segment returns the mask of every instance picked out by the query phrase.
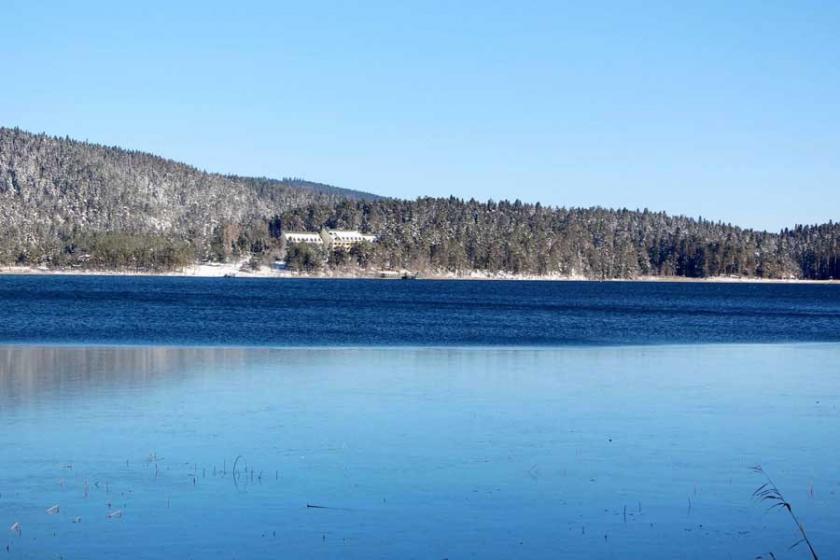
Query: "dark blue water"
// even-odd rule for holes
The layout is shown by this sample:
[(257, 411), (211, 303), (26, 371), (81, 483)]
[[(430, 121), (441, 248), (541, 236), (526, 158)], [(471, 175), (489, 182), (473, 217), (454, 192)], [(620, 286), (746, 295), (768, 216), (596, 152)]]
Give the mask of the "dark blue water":
[(701, 283), (527, 282), (230, 279), (153, 277), (0, 276), (0, 343), (169, 344), (303, 346), (370, 345), (593, 345), (750, 342), (795, 342), (840, 341), (840, 285), (723, 284)]

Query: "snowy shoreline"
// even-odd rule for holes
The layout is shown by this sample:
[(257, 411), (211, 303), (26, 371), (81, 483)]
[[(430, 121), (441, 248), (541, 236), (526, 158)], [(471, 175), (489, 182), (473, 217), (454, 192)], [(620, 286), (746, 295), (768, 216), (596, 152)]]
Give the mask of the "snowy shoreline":
[[(161, 272), (122, 270), (58, 269), (18, 266), (0, 266), (0, 275), (21, 275), (42, 276), (57, 275), (80, 276), (147, 276), (217, 278), (223, 277), (288, 279), (292, 278), (311, 279), (400, 279), (400, 273), (393, 271), (342, 271), (315, 273), (303, 273), (275, 270), (265, 266), (257, 270), (243, 269), (243, 263), (206, 263), (193, 265), (180, 270)], [(601, 280), (580, 276), (536, 275), (472, 271), (464, 274), (448, 273), (436, 273), (420, 274), (417, 278), (428, 280), (466, 280), (489, 281), (498, 280), (533, 281), (646, 282), (691, 283), (695, 282), (710, 283), (810, 284), (820, 284), (825, 285), (840, 284), (840, 280), (778, 279), (772, 279), (745, 277), (719, 277), (695, 278), (668, 276), (641, 276), (627, 279), (615, 278)]]

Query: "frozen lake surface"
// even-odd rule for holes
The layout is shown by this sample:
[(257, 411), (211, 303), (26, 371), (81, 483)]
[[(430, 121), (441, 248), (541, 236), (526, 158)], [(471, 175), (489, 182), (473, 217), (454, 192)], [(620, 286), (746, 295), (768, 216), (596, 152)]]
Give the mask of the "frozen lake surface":
[(840, 344), (811, 344), (623, 346), (535, 348), (239, 348), (28, 346), (0, 346), (0, 542), (7, 558), (168, 558), (753, 558), (772, 550), (779, 558), (807, 558), (805, 548), (788, 549), (798, 538), (789, 519), (750, 498), (763, 480), (748, 468), (761, 463), (786, 494), (824, 558), (840, 554)]

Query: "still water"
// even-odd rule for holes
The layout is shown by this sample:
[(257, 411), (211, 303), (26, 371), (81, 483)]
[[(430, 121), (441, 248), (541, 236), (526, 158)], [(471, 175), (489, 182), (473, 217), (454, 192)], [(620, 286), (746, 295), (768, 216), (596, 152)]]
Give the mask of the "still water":
[(341, 348), (279, 348), (0, 346), (0, 543), (7, 558), (225, 558), (753, 558), (772, 550), (778, 558), (807, 558), (804, 548), (788, 549), (798, 538), (789, 519), (750, 498), (763, 480), (748, 468), (760, 463), (775, 478), (825, 559), (840, 555), (840, 345), (831, 343), (561, 347)]

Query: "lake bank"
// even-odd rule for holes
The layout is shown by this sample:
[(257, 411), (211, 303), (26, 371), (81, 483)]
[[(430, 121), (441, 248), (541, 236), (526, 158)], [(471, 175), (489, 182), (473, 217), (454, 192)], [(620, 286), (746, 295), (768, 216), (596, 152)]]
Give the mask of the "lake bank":
[[(292, 278), (307, 279), (376, 279), (389, 280), (400, 279), (403, 271), (332, 271), (313, 273), (305, 273), (277, 270), (264, 266), (256, 270), (243, 269), (244, 262), (237, 263), (204, 263), (178, 270), (160, 272), (105, 269), (89, 269), (47, 268), (23, 266), (0, 266), (0, 275), (48, 276), (53, 275), (78, 276), (142, 276), (211, 278), (230, 277), (288, 279)], [(710, 283), (810, 284), (839, 285), (840, 280), (784, 279), (728, 276), (704, 277), (660, 276), (640, 276), (632, 278), (614, 278), (598, 279), (581, 276), (516, 274), (510, 273), (493, 273), (482, 271), (472, 271), (467, 273), (420, 273), (416, 278), (426, 280), (527, 281), (629, 282)]]

